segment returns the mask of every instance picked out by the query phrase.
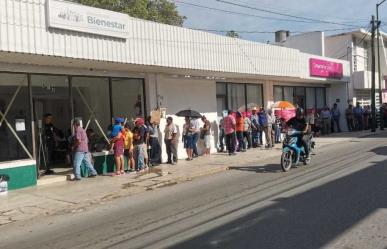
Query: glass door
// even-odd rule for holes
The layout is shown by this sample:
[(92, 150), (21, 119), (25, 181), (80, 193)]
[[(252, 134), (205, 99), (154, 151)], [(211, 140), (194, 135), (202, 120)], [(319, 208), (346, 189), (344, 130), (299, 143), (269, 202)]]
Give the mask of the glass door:
[(68, 167), (69, 162), (68, 158), (69, 154), (69, 138), (71, 135), (71, 121), (72, 117), (70, 104), (69, 83), (67, 76), (43, 75), (31, 75), (32, 98), (35, 123), (35, 128), (37, 155), (37, 160), (40, 170), (44, 170), (46, 174), (54, 173), (55, 168), (63, 168)]

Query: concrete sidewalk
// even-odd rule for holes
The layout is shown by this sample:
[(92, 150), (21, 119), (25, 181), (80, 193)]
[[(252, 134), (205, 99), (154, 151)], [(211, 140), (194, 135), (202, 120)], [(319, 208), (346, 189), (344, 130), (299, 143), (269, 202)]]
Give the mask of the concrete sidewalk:
[[(0, 226), (44, 215), (55, 215), (68, 213), (81, 212), (87, 209), (100, 205), (118, 198), (132, 195), (166, 186), (170, 186), (181, 182), (188, 181), (201, 176), (208, 175), (227, 170), (232, 166), (251, 166), (264, 161), (269, 158), (276, 157), (280, 158), (281, 150), (281, 145), (276, 145), (276, 147), (270, 150), (262, 149), (252, 149), (231, 157), (226, 153), (220, 153), (212, 155), (209, 157), (200, 157), (193, 161), (179, 161), (178, 165), (163, 165), (152, 168), (146, 173), (137, 174), (133, 173), (122, 176), (99, 176), (95, 178), (84, 179), (78, 182), (72, 182), (68, 181), (8, 192), (8, 194), (0, 197)], [(334, 134), (328, 137), (323, 137), (315, 138), (317, 148), (340, 142), (344, 142), (356, 138), (374, 135), (368, 132), (344, 133)]]

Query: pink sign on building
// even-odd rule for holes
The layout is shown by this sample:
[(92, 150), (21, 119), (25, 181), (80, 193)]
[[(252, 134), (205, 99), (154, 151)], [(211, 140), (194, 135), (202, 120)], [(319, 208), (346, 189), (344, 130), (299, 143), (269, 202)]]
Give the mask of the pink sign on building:
[(310, 76), (320, 77), (327, 78), (341, 79), (343, 76), (343, 64), (314, 58), (310, 58), (309, 62), (310, 66)]

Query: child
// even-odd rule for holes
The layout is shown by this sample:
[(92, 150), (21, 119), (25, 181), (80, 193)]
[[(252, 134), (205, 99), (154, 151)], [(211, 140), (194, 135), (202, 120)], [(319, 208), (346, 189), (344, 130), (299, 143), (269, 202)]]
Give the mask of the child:
[(130, 170), (130, 171), (134, 171), (134, 167), (133, 148), (133, 133), (131, 132), (129, 123), (126, 123), (122, 132), (123, 132), (124, 144), (124, 155), (126, 158), (127, 159)]
[(116, 166), (116, 175), (120, 175), (125, 173), (124, 170), (124, 161), (123, 157), (124, 151), (124, 140), (122, 124), (125, 121), (121, 118), (116, 118), (115, 121), (115, 125), (113, 126), (111, 135), (113, 138), (111, 141), (112, 147), (113, 147)]

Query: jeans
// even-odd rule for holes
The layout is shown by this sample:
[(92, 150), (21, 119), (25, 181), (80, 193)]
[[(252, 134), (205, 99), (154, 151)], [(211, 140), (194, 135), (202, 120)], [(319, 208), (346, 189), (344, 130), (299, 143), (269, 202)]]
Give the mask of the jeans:
[(323, 121), (323, 134), (326, 135), (330, 134), (331, 130), (331, 120), (328, 118), (324, 118)]
[(226, 142), (228, 150), (228, 153), (231, 154), (235, 152), (235, 132), (228, 134), (226, 134)]
[(151, 150), (150, 153), (150, 162), (156, 164), (160, 164), (161, 162), (161, 147), (159, 143), (158, 138), (152, 137), (150, 139)]
[(238, 142), (238, 150), (237, 150), (238, 152), (242, 150), (245, 150), (246, 148), (245, 141), (244, 143), (243, 131), (237, 131), (236, 134)]
[(74, 163), (73, 167), (75, 178), (77, 178), (77, 179), (81, 178), (81, 172), (80, 168), (83, 162), (85, 163), (91, 174), (92, 175), (97, 175), (97, 173), (93, 166), (91, 162), (91, 154), (88, 152), (75, 152), (73, 161)]
[(145, 163), (144, 152), (144, 148), (143, 144), (136, 144), (135, 146), (134, 144), (133, 155), (135, 162), (135, 170), (142, 170), (144, 167)]
[[(177, 143), (173, 143), (171, 139), (167, 139), (166, 141), (165, 139), (166, 150), (168, 158), (168, 163), (176, 162), (178, 161), (177, 150)], [(173, 158), (173, 162), (172, 160)]]
[(194, 133), (193, 136), (193, 155), (199, 155), (197, 149), (197, 144), (199, 137), (199, 133)]
[(354, 123), (353, 119), (349, 118), (347, 118), (347, 123), (348, 131), (352, 132), (354, 129)]
[(363, 119), (362, 115), (357, 115), (356, 117), (355, 115), (356, 123), (356, 128), (358, 131), (362, 131), (363, 129)]
[(281, 128), (279, 126), (275, 126), (275, 143), (280, 143), (281, 141)]
[(337, 132), (341, 132), (340, 123), (340, 122), (339, 118), (333, 118), (334, 124), (335, 124), (337, 128)]
[(259, 132), (258, 130), (253, 130), (252, 133), (252, 147), (254, 148), (258, 147), (259, 143), (260, 143)]
[(224, 150), (224, 140), (225, 136), (224, 131), (225, 130), (221, 129), (219, 131), (219, 150), (222, 151)]
[(252, 147), (251, 132), (249, 131), (244, 131), (243, 134), (244, 139), (246, 139), (247, 143), (247, 148), (251, 149), (250, 148)]

